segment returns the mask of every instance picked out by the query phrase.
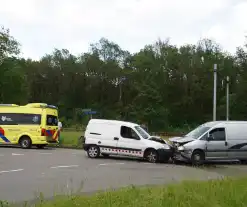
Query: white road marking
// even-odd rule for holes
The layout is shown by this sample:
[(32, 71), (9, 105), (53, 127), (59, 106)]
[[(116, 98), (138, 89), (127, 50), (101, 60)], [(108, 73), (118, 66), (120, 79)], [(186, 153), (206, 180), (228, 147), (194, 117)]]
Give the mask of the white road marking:
[(51, 169), (64, 168), (78, 167), (80, 166), (78, 165), (71, 165), (67, 166), (56, 166), (50, 167)]
[(12, 153), (12, 156), (21, 156), (25, 154), (22, 154)]
[(38, 154), (45, 155), (49, 155), (53, 153), (40, 153)]
[(82, 155), (84, 153), (80, 152), (75, 152), (77, 153), (72, 153), (72, 155)]
[(103, 166), (116, 165), (122, 165), (126, 163), (101, 163), (103, 164), (99, 164), (99, 166)]
[(23, 171), (25, 169), (18, 169), (16, 170), (12, 170), (4, 171), (0, 171), (0, 174), (6, 173), (15, 172)]

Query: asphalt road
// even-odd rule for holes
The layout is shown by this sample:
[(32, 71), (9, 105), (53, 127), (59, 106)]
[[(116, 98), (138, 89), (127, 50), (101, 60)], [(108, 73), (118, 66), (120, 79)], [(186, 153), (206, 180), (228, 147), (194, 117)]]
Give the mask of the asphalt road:
[[(113, 188), (124, 187), (130, 185), (163, 184), (187, 180), (202, 180), (219, 178), (226, 174), (226, 169), (224, 165), (218, 170), (216, 168), (204, 169), (199, 169), (188, 166), (175, 165), (169, 164), (152, 164), (142, 161), (118, 158), (114, 159), (112, 158), (106, 159), (102, 158), (96, 159), (90, 159), (86, 156), (85, 152), (81, 150), (59, 149), (47, 149), (41, 150), (35, 149), (25, 150), (18, 148), (6, 148), (0, 147), (0, 200), (6, 200), (14, 202), (20, 202), (28, 200), (33, 200), (40, 196), (40, 191), (47, 198), (53, 197), (53, 195), (74, 193), (81, 192), (91, 192)], [(247, 169), (240, 166), (233, 166), (243, 170), (246, 175)], [(232, 173), (237, 171), (233, 168)]]

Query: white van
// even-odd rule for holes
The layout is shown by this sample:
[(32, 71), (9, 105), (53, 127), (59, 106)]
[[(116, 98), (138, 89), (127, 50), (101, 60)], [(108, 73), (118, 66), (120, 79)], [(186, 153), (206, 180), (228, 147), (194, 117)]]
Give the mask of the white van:
[(245, 162), (247, 161), (247, 121), (211, 121), (213, 122), (208, 122), (199, 126), (183, 137), (174, 137), (169, 139), (172, 143), (175, 148), (174, 159), (181, 161), (190, 161), (194, 164), (201, 164), (206, 161), (213, 160), (239, 160)]
[(113, 120), (95, 119), (91, 119), (88, 124), (86, 128), (84, 142), (83, 147), (86, 152), (87, 150), (88, 157), (92, 158), (96, 158), (102, 155), (106, 157), (110, 155), (127, 156), (141, 158), (143, 158), (153, 163), (158, 162), (168, 162), (172, 154), (172, 149), (165, 141), (160, 138), (151, 136), (143, 129), (137, 124), (128, 122)]

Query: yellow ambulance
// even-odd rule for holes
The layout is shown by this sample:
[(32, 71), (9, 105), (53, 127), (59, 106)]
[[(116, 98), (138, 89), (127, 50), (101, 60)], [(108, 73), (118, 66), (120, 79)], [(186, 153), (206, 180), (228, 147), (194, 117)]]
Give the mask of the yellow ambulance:
[(44, 148), (47, 144), (52, 143), (58, 143), (58, 138), (59, 134), (58, 127), (58, 107), (44, 103), (31, 103), (22, 106), (14, 104), (0, 104), (0, 145), (19, 145), (23, 148), (30, 148), (33, 146), (40, 148)]

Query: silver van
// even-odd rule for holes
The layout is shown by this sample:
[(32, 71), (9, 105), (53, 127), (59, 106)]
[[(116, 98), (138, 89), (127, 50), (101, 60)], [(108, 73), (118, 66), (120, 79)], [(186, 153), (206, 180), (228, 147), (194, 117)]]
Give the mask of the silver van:
[(197, 165), (202, 164), (206, 161), (213, 160), (230, 160), (237, 159), (243, 162), (247, 162), (247, 121), (214, 121), (212, 122), (208, 122), (199, 126), (184, 136), (182, 137), (174, 137), (169, 139), (173, 147), (175, 152), (173, 156), (174, 161), (189, 161)]

